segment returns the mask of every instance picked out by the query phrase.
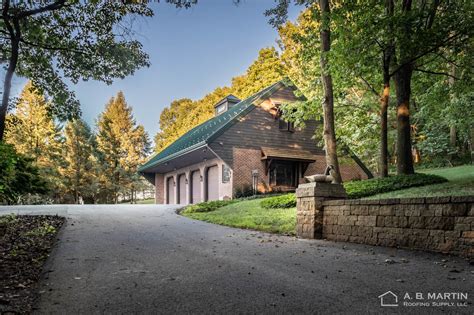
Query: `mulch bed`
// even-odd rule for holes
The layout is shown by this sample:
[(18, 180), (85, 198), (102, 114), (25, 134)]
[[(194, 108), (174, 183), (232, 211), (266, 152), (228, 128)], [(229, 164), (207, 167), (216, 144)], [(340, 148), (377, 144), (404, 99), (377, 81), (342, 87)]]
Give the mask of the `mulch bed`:
[(22, 216), (7, 215), (9, 216), (0, 216), (0, 314), (7, 313), (31, 313), (32, 309), (32, 305), (35, 297), (36, 285), (40, 277), (43, 265), (48, 257), (51, 250), (56, 240), (57, 233), (65, 221), (64, 217), (46, 215), (36, 216), (20, 215)]

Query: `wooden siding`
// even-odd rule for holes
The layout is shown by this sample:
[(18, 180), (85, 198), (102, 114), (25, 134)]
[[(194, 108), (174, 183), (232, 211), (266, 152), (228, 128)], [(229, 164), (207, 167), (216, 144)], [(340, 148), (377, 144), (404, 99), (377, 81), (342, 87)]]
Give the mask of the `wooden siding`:
[(279, 121), (263, 108), (268, 108), (269, 102), (286, 102), (296, 100), (290, 89), (284, 88), (274, 93), (272, 97), (253, 109), (250, 113), (241, 118), (239, 121), (210, 143), (212, 150), (228, 164), (232, 168), (234, 167), (233, 154), (233, 148), (259, 149), (262, 147), (272, 147), (298, 149), (309, 151), (314, 154), (324, 154), (324, 151), (316, 146), (316, 142), (313, 138), (318, 123), (315, 121), (309, 121), (304, 129), (298, 128), (293, 132), (279, 130)]

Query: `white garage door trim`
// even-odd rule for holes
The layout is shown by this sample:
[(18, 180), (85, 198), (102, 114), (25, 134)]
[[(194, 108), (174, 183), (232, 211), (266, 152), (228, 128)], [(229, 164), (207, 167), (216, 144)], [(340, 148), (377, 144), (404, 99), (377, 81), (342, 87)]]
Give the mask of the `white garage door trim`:
[(219, 169), (218, 165), (212, 165), (206, 169), (206, 201), (218, 200), (219, 198)]
[(177, 203), (180, 204), (186, 204), (186, 175), (183, 173), (178, 175), (178, 181), (177, 179), (178, 187), (177, 191), (178, 193), (178, 198)]
[(190, 181), (191, 181), (190, 187), (191, 189), (191, 203), (195, 204), (201, 202), (201, 177), (200, 170), (193, 170), (195, 171), (191, 171)]
[(167, 193), (166, 197), (167, 201), (167, 204), (174, 204), (175, 202), (175, 193), (174, 186), (175, 188), (174, 182), (174, 178), (173, 176), (166, 178), (166, 187)]

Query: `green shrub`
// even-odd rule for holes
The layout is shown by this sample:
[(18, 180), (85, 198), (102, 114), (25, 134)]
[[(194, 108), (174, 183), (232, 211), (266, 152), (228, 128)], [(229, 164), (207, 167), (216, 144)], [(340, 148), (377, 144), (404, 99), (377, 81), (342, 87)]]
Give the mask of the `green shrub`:
[(294, 193), (290, 193), (292, 194), (288, 194), (267, 198), (266, 198), (260, 202), (260, 206), (263, 208), (268, 209), (277, 209), (288, 208), (292, 208), (296, 206), (296, 198)]
[(0, 142), (0, 204), (5, 203), (15, 203), (23, 196), (30, 194), (44, 194), (48, 192), (47, 184), (41, 177), (39, 174), (39, 169), (33, 164), (33, 160), (22, 155), (16, 152), (13, 146), (11, 145)]
[(442, 183), (448, 181), (444, 177), (428, 174), (417, 173), (413, 175), (398, 175), (385, 178), (377, 178), (359, 181), (353, 181), (344, 183), (344, 186), (350, 199), (365, 197), (381, 193), (389, 192), (411, 187), (424, 186), (438, 183)]
[(184, 208), (183, 213), (190, 213), (205, 212), (209, 212), (214, 211), (217, 209), (238, 201), (238, 200), (233, 199), (235, 200), (218, 200), (205, 202), (196, 204), (190, 205)]

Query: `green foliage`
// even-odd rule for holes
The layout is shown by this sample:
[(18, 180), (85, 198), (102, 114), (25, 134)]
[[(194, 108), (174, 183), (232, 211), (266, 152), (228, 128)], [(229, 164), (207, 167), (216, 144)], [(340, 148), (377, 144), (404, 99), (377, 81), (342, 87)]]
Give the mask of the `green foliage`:
[(137, 125), (132, 113), (132, 109), (126, 102), (123, 93), (119, 92), (116, 97), (111, 99), (107, 105), (104, 111), (100, 116), (97, 125), (98, 130), (97, 139), (97, 148), (101, 165), (100, 183), (103, 196), (102, 198), (106, 201), (118, 203), (118, 198), (120, 193), (124, 194), (129, 192), (133, 193), (138, 187), (142, 180), (137, 173), (138, 166), (144, 163), (150, 149), (150, 145), (148, 135), (142, 125)]
[(34, 236), (39, 237), (44, 237), (51, 234), (55, 234), (57, 231), (55, 227), (47, 222), (44, 222), (43, 225), (42, 225), (31, 230), (24, 234), (28, 237)]
[(82, 119), (78, 119), (69, 122), (65, 128), (64, 133), (65, 137), (62, 156), (64, 161), (59, 167), (59, 172), (61, 176), (62, 201), (78, 203), (80, 197), (87, 201), (94, 201), (98, 192), (98, 184), (99, 170), (98, 157), (94, 135), (87, 124)]
[[(414, 148), (421, 151), (422, 162), (442, 159), (444, 164), (468, 162), (468, 144), (473, 142), (472, 125), (474, 118), (470, 93), (472, 89), (472, 42), (468, 39), (472, 29), (472, 1), (433, 1), (413, 2), (409, 9), (403, 8), (403, 2), (395, 1), (394, 14), (388, 14), (386, 6), (390, 1), (370, 1), (344, 1), (333, 3), (331, 17), (331, 50), (328, 54), (334, 86), (336, 131), (338, 139), (347, 144), (370, 167), (374, 169), (378, 167), (380, 147), (379, 106), (383, 88), (383, 67), (385, 61), (391, 81), (402, 65), (410, 62), (414, 71), (410, 111), (413, 116)], [(321, 100), (322, 96), (319, 64), (320, 50), (319, 30), (321, 18), (317, 2), (306, 0), (277, 0), (278, 4), (267, 12), (271, 24), (279, 26), (280, 44), (285, 71), (306, 97), (308, 101), (284, 105), (284, 116), (298, 124), (303, 124), (305, 119), (321, 118)], [(395, 111), (391, 109), (396, 106), (395, 88), (391, 88), (389, 108), (388, 141), (389, 157), (395, 155), (396, 128)], [(286, 22), (288, 6), (291, 2), (307, 6), (295, 22)], [(448, 144), (450, 127), (456, 127), (456, 145)], [(448, 79), (448, 75), (455, 76), (455, 80)], [(388, 54), (393, 57), (387, 60)]]
[(40, 177), (38, 168), (32, 164), (32, 160), (16, 152), (13, 146), (11, 145), (0, 142), (0, 203), (16, 203), (24, 194), (44, 194), (48, 192), (47, 183)]
[(218, 200), (205, 202), (191, 205), (185, 207), (182, 213), (190, 213), (209, 212), (214, 211), (220, 208), (233, 203), (237, 202), (239, 200), (232, 199), (234, 200)]
[(346, 190), (349, 198), (359, 198), (392, 191), (413, 187), (429, 185), (440, 183), (447, 182), (446, 178), (437, 175), (419, 173), (412, 175), (399, 175), (383, 178), (377, 178), (360, 181), (353, 181), (344, 183), (344, 187)]
[(99, 80), (110, 84), (114, 78), (123, 78), (134, 73), (137, 68), (150, 65), (148, 55), (142, 51), (141, 43), (133, 39), (133, 20), (138, 17), (151, 17), (153, 13), (146, 3), (136, 2), (106, 1), (57, 1), (51, 3), (20, 1), (10, 1), (9, 6), (5, 6), (0, 29), (4, 36), (0, 37), (0, 63), (10, 62), (10, 55), (15, 54), (13, 42), (16, 37), (20, 39), (18, 52), (19, 57), (16, 74), (30, 79), (41, 92), (47, 94), (53, 101), (50, 109), (57, 117), (64, 118), (76, 117), (80, 113), (79, 104), (73, 92), (69, 91), (63, 79), (64, 76), (76, 84), (79, 80)]
[(234, 194), (235, 198), (244, 198), (252, 196), (255, 194), (253, 189), (252, 185), (248, 184), (241, 184), (243, 185), (238, 185), (238, 186), (234, 188)]
[(62, 160), (62, 139), (60, 127), (55, 122), (49, 111), (51, 105), (34, 85), (29, 81), (23, 89), (18, 100), (15, 112), (8, 115), (7, 120), (7, 128), (5, 136), (5, 141), (13, 145), (17, 152), (31, 159), (38, 168), (41, 176), (47, 181), (49, 186), (55, 190), (59, 187), (59, 183), (58, 168)]
[(415, 198), (424, 197), (447, 196), (474, 196), (474, 165), (465, 165), (463, 166), (425, 170), (422, 173), (437, 175), (446, 178), (448, 182), (404, 189), (391, 192), (374, 195), (367, 199), (402, 198)]
[(272, 209), (291, 208), (296, 207), (296, 198), (294, 193), (290, 193), (292, 194), (287, 194), (263, 199), (260, 204), (261, 207), (265, 209)]

